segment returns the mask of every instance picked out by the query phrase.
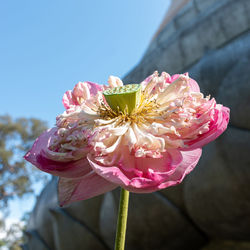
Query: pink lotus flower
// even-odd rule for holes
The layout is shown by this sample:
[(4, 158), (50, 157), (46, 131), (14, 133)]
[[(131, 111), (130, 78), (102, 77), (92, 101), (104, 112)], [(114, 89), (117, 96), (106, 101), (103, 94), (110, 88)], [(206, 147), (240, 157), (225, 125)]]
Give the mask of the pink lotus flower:
[[(96, 196), (120, 186), (129, 191), (139, 193), (153, 192), (180, 183), (183, 179), (196, 165), (202, 153), (201, 147), (218, 137), (226, 129), (229, 119), (229, 109), (219, 104), (214, 100), (203, 96), (197, 83), (186, 74), (171, 76), (164, 72), (159, 76), (157, 71), (140, 83), (141, 93), (133, 109), (128, 102), (124, 110), (114, 109), (102, 92), (112, 95), (113, 92), (131, 88), (131, 86), (125, 87), (119, 78), (111, 76), (108, 82), (110, 87), (89, 82), (79, 82), (72, 91), (67, 91), (62, 100), (67, 111), (57, 117), (56, 127), (45, 132), (38, 138), (29, 152), (25, 155), (25, 159), (44, 171), (60, 177), (58, 187), (60, 205), (68, 204), (74, 201), (82, 200)], [(118, 103), (122, 102), (118, 97)]]

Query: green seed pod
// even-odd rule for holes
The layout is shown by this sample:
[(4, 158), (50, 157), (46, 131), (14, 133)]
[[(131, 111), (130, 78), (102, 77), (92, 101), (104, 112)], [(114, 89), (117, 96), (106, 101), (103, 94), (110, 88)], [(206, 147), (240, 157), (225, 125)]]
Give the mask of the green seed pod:
[(108, 89), (103, 92), (103, 94), (106, 100), (110, 107), (113, 111), (120, 111), (125, 112), (127, 111), (129, 115), (138, 105), (139, 105), (141, 96), (141, 85), (139, 84), (128, 84), (130, 85), (126, 85), (118, 87)]

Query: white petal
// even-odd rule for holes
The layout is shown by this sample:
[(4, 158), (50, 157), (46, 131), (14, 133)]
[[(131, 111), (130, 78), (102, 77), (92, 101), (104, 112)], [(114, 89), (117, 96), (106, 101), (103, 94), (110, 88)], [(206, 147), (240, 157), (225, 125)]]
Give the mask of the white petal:
[(188, 89), (188, 76), (183, 75), (179, 75), (181, 76), (177, 79), (166, 88), (164, 92), (159, 93), (157, 100), (157, 103), (162, 104), (163, 104), (166, 102), (170, 102), (170, 101), (182, 96), (184, 92), (186, 92)]
[(117, 77), (113, 76), (110, 76), (108, 80), (109, 86), (113, 88), (116, 87), (123, 86), (123, 83), (121, 79)]

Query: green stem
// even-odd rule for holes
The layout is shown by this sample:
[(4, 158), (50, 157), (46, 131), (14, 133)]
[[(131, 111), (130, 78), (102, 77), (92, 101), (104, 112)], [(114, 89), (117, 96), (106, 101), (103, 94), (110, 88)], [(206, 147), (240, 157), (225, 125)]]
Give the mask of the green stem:
[(116, 233), (115, 248), (115, 250), (124, 250), (125, 242), (126, 231), (127, 219), (128, 210), (129, 198), (129, 191), (125, 190), (126, 189), (121, 188), (120, 197), (119, 211), (118, 218)]

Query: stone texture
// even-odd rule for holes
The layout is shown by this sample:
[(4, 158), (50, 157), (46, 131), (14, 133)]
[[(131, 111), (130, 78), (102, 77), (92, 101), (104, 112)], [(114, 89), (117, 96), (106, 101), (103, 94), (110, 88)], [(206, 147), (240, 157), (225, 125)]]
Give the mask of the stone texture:
[(160, 191), (159, 192), (164, 196), (175, 206), (183, 212), (186, 210), (185, 205), (185, 203), (183, 195), (183, 183), (180, 184), (176, 186), (173, 186), (166, 189), (164, 189)]
[[(99, 224), (101, 235), (102, 235), (105, 242), (109, 245), (110, 249), (112, 249), (114, 245), (115, 240), (116, 228), (117, 220), (117, 216), (119, 205), (119, 197), (117, 196), (115, 200), (114, 192), (112, 193), (108, 193), (104, 195), (104, 200), (103, 198), (102, 206), (100, 212), (100, 217)], [(99, 212), (95, 213), (98, 214), (98, 213)]]
[(184, 194), (186, 206), (188, 213), (197, 225), (211, 238), (218, 238), (236, 240), (250, 240), (250, 194), (249, 190), (250, 176), (249, 166), (250, 162), (249, 156), (250, 148), (249, 140), (250, 138), (250, 132), (234, 128), (229, 128), (226, 133), (214, 142), (207, 145), (203, 151), (203, 155), (199, 163), (197, 171), (193, 171), (188, 177), (185, 182)]
[(213, 241), (209, 244), (200, 250), (249, 250), (250, 248), (250, 242), (246, 242), (232, 241), (220, 241), (217, 240)]
[(206, 12), (206, 10), (210, 7), (215, 5), (218, 4), (218, 0), (208, 0), (210, 1), (204, 0), (195, 0), (193, 1), (192, 1), (196, 8), (199, 12)]
[[(133, 250), (142, 249), (148, 250), (155, 249), (161, 250), (168, 249), (174, 250), (191, 249), (196, 249), (203, 245), (206, 239), (190, 221), (188, 217), (180, 211), (180, 209), (171, 203), (165, 196), (158, 194), (131, 194), (130, 195), (128, 221), (128, 232), (126, 239), (126, 243), (127, 249)], [(114, 240), (115, 234), (115, 230), (117, 215), (111, 208), (110, 204), (106, 204), (102, 209), (103, 209), (102, 213), (109, 214), (108, 219), (103, 218), (104, 220), (101, 225), (103, 233), (106, 229), (110, 232), (109, 228), (112, 228), (113, 237), (110, 238)], [(113, 199), (118, 205), (119, 195), (118, 189), (113, 193), (114, 197)], [(165, 225), (172, 230), (164, 230)], [(104, 238), (110, 240), (109, 236)], [(189, 248), (186, 247), (188, 243)], [(112, 196), (108, 194), (106, 196)], [(112, 243), (110, 247), (112, 248)]]
[[(242, 57), (228, 73), (223, 80), (221, 85), (219, 89), (218, 98), (221, 102), (231, 108), (231, 123), (237, 126), (242, 128), (246, 128), (250, 129), (250, 72), (249, 68), (250, 62), (250, 53)], [(250, 42), (250, 35), (249, 40)]]
[(28, 228), (28, 233), (27, 235), (29, 239), (29, 249), (34, 249), (41, 250), (46, 249), (45, 246), (53, 247), (54, 238), (54, 234), (53, 227), (51, 227), (52, 221), (53, 223), (53, 218), (49, 212), (49, 209), (56, 206), (57, 202), (56, 185), (56, 180), (54, 177), (53, 181), (49, 182), (45, 188), (40, 195), (29, 221)]
[(181, 27), (182, 28), (186, 26), (190, 21), (191, 20), (195, 18), (199, 13), (197, 9), (197, 8), (194, 7), (193, 2), (192, 0), (190, 3), (189, 3), (182, 9), (178, 15), (178, 18), (175, 18), (174, 21), (176, 27), (179, 28)]
[[(52, 221), (53, 235), (54, 236), (53, 243), (54, 243), (52, 249), (64, 250), (69, 249), (82, 249), (84, 241), (84, 249), (97, 249), (104, 250), (108, 248), (103, 243), (102, 239), (99, 239), (87, 225), (85, 224), (73, 219), (69, 216), (63, 212), (59, 209), (51, 209), (50, 212), (53, 217)], [(89, 216), (91, 210), (88, 211), (88, 216), (85, 215), (84, 220), (88, 217), (95, 217), (93, 216)]]
[(59, 250), (76, 249), (82, 249), (83, 241), (85, 249), (108, 249), (108, 247), (104, 240), (100, 237), (99, 226), (99, 217), (98, 215), (102, 204), (103, 196), (99, 196), (87, 201), (77, 202), (63, 209), (58, 207), (57, 192), (57, 179), (55, 177), (45, 188), (39, 197), (33, 212), (30, 218), (26, 234), (28, 238), (28, 249), (42, 250), (47, 249)]
[[(217, 49), (222, 47), (233, 39), (248, 31), (250, 27), (250, 19), (248, 14), (250, 10), (250, 2), (246, 0), (240, 0), (236, 1), (230, 0), (222, 0), (210, 5), (207, 3), (206, 11), (200, 12), (193, 11), (199, 2), (203, 2), (202, 5), (206, 2), (210, 2), (210, 0), (196, 1), (197, 4), (189, 4), (186, 11), (192, 13), (182, 26), (178, 27), (175, 24), (179, 18), (182, 18), (181, 13), (174, 18), (160, 33), (158, 37), (152, 42), (142, 60), (124, 79), (125, 83), (135, 82), (144, 78), (156, 70), (163, 71), (167, 71), (172, 74), (172, 73), (185, 71), (192, 66), (209, 51)], [(175, 29), (175, 33), (172, 32), (172, 25)], [(168, 27), (170, 27), (171, 36), (168, 32)], [(155, 42), (158, 46), (154, 45)], [(151, 49), (153, 47), (156, 49)]]
[(231, 117), (230, 122), (235, 126), (250, 129), (250, 117), (247, 115), (250, 111), (250, 101), (249, 103), (250, 95), (250, 73), (249, 69), (250, 57), (250, 32), (247, 33), (228, 44), (222, 48), (215, 51), (212, 51), (205, 56), (194, 66), (188, 70), (191, 76), (198, 81), (204, 94), (210, 94), (215, 97), (218, 103), (222, 103), (231, 108)]

